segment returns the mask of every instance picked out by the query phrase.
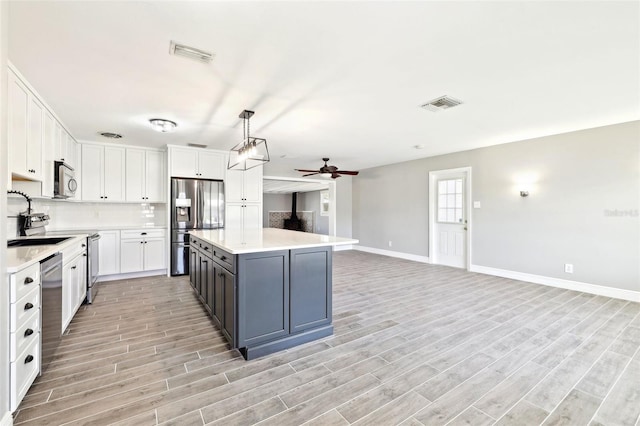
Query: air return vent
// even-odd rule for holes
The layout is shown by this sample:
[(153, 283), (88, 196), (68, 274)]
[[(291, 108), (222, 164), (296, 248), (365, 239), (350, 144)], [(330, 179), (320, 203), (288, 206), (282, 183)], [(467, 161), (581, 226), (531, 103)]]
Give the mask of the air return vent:
[(428, 102), (420, 106), (423, 108), (432, 111), (440, 111), (448, 109), (459, 105), (463, 103), (462, 101), (456, 99), (446, 95), (439, 97)]
[(187, 46), (176, 42), (171, 40), (170, 45), (170, 51), (169, 53), (176, 56), (180, 56), (188, 58), (207, 64), (211, 63), (213, 59), (214, 54), (192, 47)]
[(201, 144), (191, 143), (186, 144), (190, 147), (199, 148), (207, 148), (207, 145)]

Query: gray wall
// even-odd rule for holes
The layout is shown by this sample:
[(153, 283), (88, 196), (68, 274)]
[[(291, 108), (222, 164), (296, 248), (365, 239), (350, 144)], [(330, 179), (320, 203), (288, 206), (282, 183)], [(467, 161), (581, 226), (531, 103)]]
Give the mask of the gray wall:
[(336, 232), (336, 236), (341, 237), (349, 238), (353, 237), (356, 238), (353, 234), (353, 194), (353, 178), (349, 176), (343, 176), (340, 178), (336, 179)]
[(321, 216), (320, 203), (320, 195), (321, 191), (311, 191), (298, 194), (298, 210), (311, 211), (315, 212), (314, 216), (315, 220), (315, 226), (314, 233), (329, 235), (329, 216)]
[(275, 194), (263, 193), (263, 227), (268, 227), (269, 219), (268, 215), (269, 211), (291, 211), (291, 194)]
[[(0, 291), (0, 344), (0, 352), (0, 420), (9, 409), (9, 354), (7, 350), (9, 339), (9, 309), (9, 289), (7, 285), (6, 260), (6, 218), (4, 213), (0, 215), (0, 248), (0, 272), (2, 276), (2, 291)], [(7, 152), (7, 68), (8, 12), (8, 2), (2, 1), (0, 5), (0, 189), (0, 212), (6, 212), (7, 208), (7, 196), (6, 192), (8, 175)]]
[[(640, 216), (640, 122), (637, 121), (417, 160), (365, 170), (353, 182), (353, 237), (360, 239), (360, 245), (389, 250), (388, 241), (393, 240), (393, 251), (428, 256), (428, 171), (471, 166), (473, 200), (482, 202), (482, 209), (470, 209), (473, 221), (472, 264), (629, 290), (640, 291)], [(523, 198), (518, 195), (520, 175), (538, 175), (529, 197)], [(574, 264), (574, 274), (565, 274), (563, 267), (566, 262)]]

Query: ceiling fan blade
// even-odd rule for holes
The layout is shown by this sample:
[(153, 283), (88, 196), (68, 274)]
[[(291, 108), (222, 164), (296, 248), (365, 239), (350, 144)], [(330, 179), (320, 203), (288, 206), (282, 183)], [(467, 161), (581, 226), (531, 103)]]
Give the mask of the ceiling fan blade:
[(318, 173), (318, 170), (314, 170), (300, 169), (295, 169), (296, 171), (305, 172), (311, 172)]
[(359, 172), (357, 171), (345, 171), (337, 170), (336, 173), (348, 175), (352, 175), (354, 176), (359, 174)]
[(316, 172), (313, 172), (315, 173), (304, 174), (302, 177), (310, 176), (315, 175), (320, 173)]

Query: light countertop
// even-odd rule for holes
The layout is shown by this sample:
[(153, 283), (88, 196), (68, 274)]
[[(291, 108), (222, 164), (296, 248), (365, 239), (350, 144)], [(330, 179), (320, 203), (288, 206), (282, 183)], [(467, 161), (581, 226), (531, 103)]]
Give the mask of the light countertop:
[[(67, 240), (57, 244), (23, 247), (7, 248), (7, 273), (13, 273), (39, 262), (44, 259), (74, 244), (78, 244), (86, 239), (87, 235), (73, 235)], [(43, 236), (34, 236), (34, 238), (40, 238)], [(21, 237), (25, 239), (30, 237)]]
[(85, 227), (72, 229), (68, 228), (55, 228), (47, 227), (47, 232), (53, 232), (60, 233), (68, 231), (69, 232), (94, 231), (124, 230), (147, 229), (167, 229), (166, 225), (141, 225), (133, 226), (125, 225), (121, 226), (115, 225), (103, 226), (98, 224), (98, 225), (90, 227)]
[(225, 228), (225, 229), (189, 231), (191, 235), (204, 240), (232, 254), (239, 254), (314, 247), (358, 244), (359, 240), (311, 233), (302, 232), (271, 228), (249, 229), (235, 229)]

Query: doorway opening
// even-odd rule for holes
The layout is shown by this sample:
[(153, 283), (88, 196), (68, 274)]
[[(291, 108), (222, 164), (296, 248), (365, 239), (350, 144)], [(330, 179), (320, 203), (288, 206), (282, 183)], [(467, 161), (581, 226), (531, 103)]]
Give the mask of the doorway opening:
[(471, 260), (471, 230), (472, 223), (470, 214), (472, 181), (472, 167), (467, 167), (429, 172), (429, 252), (431, 263), (460, 268), (469, 269)]
[(296, 209), (298, 214), (298, 218), (303, 222), (303, 231), (336, 236), (336, 182), (322, 179), (310, 179), (272, 176), (263, 176), (263, 227), (284, 227), (284, 221), (290, 218), (292, 211), (292, 204), (293, 194), (297, 193)]

